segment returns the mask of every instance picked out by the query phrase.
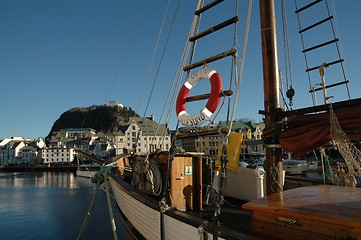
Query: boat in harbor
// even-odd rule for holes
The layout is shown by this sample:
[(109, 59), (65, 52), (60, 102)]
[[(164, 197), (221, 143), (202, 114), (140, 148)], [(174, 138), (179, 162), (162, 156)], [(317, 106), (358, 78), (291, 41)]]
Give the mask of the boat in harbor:
[[(266, 167), (259, 166), (255, 169), (248, 168), (239, 163), (242, 133), (233, 133), (226, 127), (217, 130), (223, 137), (218, 157), (212, 158), (200, 152), (186, 152), (174, 144), (169, 151), (151, 151), (144, 155), (132, 153), (126, 154), (106, 167), (114, 167), (111, 171), (107, 171), (107, 176), (119, 210), (132, 237), (138, 239), (307, 239), (361, 239), (361, 205), (359, 200), (361, 196), (361, 189), (342, 186), (314, 186), (283, 191), (284, 176), (282, 162), (282, 152), (292, 152), (297, 157), (320, 148), (332, 140), (344, 157), (348, 178), (353, 174), (360, 175), (360, 157), (357, 153), (347, 154), (352, 139), (359, 139), (357, 132), (361, 126), (361, 99), (349, 100), (330, 104), (325, 100), (325, 104), (294, 110), (290, 109), (286, 111), (280, 108), (279, 73), (278, 65), (275, 9), (273, 0), (259, 0), (260, 10), (264, 81), (264, 93), (265, 103), (264, 110), (259, 112), (265, 116), (265, 128), (263, 138), (266, 155)], [(187, 79), (183, 85), (176, 83), (178, 94), (173, 102), (179, 122), (190, 129), (213, 120), (211, 116), (215, 114), (222, 98), (231, 96), (236, 106), (240, 80), (239, 74), (235, 79), (236, 84), (235, 91), (223, 90), (221, 70), (212, 68), (216, 61), (230, 56), (235, 62), (238, 58), (238, 50), (233, 47), (228, 51), (195, 62), (193, 52), (197, 41), (222, 29), (236, 24), (239, 19), (238, 15), (203, 31), (198, 30), (201, 16), (206, 15), (209, 10), (215, 9), (224, 1), (216, 0), (207, 4), (200, 0), (197, 5), (185, 50), (190, 50), (181, 61), (181, 70), (186, 73)], [(203, 79), (208, 79), (211, 84), (210, 93), (191, 97), (187, 95), (196, 83)], [(187, 113), (186, 102), (208, 99), (206, 105), (199, 113), (192, 115)], [(296, 12), (304, 11), (323, 1), (318, 0), (296, 9)], [(210, 176), (205, 176), (205, 161), (210, 161)], [(191, 131), (187, 136), (198, 137), (207, 133)], [(322, 71), (327, 64), (320, 63), (315, 69)], [(342, 64), (340, 59), (327, 65)], [(319, 91), (332, 87), (324, 84)], [(142, 137), (141, 132), (135, 132), (134, 136)], [(174, 142), (183, 136), (176, 134)], [(307, 28), (317, 27), (321, 22)], [(323, 46), (316, 46), (306, 52)]]
[(95, 176), (95, 175), (99, 170), (101, 166), (100, 164), (96, 163), (91, 163), (87, 164), (82, 164), (78, 165), (78, 167), (76, 171), (76, 176), (78, 177), (91, 178)]
[(287, 174), (300, 174), (305, 173), (309, 171), (309, 165), (306, 160), (301, 160), (289, 159), (285, 159), (287, 160), (283, 160), (283, 168)]

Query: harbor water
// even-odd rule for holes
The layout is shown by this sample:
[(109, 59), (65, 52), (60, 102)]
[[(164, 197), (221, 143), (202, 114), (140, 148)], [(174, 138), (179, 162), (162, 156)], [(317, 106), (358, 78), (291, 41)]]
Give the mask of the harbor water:
[[(54, 240), (59, 239), (76, 239), (81, 229), (95, 191), (95, 185), (87, 178), (77, 178), (74, 173), (70, 172), (0, 172), (0, 229), (1, 239), (50, 239)], [(87, 229), (86, 230), (83, 239), (113, 239), (113, 234), (110, 221), (106, 195), (103, 190), (99, 190), (94, 210)], [(126, 235), (118, 209), (116, 208), (114, 200), (112, 200), (112, 207), (115, 217), (117, 228), (118, 239), (126, 239)]]

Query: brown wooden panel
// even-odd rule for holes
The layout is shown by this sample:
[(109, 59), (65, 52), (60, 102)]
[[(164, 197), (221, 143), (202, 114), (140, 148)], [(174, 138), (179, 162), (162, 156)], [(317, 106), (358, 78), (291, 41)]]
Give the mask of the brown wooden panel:
[(282, 236), (287, 236), (287, 231), (304, 232), (305, 235), (298, 239), (302, 239), (308, 238), (309, 234), (315, 235), (310, 239), (323, 239), (322, 235), (332, 239), (361, 239), (361, 189), (335, 186), (321, 186), (312, 186), (293, 189), (284, 192), (272, 194), (268, 196), (250, 202), (243, 205), (245, 209), (252, 210), (252, 229), (257, 232), (266, 233), (269, 231), (273, 234), (278, 234), (280, 239), (297, 239), (299, 238), (287, 238)]
[(193, 178), (193, 171), (191, 175), (185, 171), (188, 171), (185, 166), (192, 166), (192, 157), (180, 156), (176, 156), (172, 162), (171, 169), (170, 185), (171, 193), (170, 191), (171, 197), (171, 201), (173, 204), (173, 206), (180, 210), (192, 209), (192, 198), (193, 198), (192, 194), (193, 188), (192, 184)]
[(343, 225), (327, 223), (319, 221), (299, 218), (294, 218), (286, 217), (281, 215), (265, 213), (261, 212), (253, 212), (252, 223), (252, 231), (270, 235), (282, 239), (294, 239), (298, 240), (305, 239), (361, 239), (361, 228), (356, 228), (350, 227)]

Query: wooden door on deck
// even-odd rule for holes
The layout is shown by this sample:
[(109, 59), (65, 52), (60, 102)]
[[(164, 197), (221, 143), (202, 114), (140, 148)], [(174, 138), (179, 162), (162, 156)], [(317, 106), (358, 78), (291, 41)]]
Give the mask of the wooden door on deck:
[(174, 207), (178, 209), (183, 211), (185, 210), (192, 209), (193, 193), (193, 184), (192, 186), (193, 178), (193, 172), (192, 157), (188, 156), (176, 156), (172, 162), (171, 168), (170, 187), (171, 201)]

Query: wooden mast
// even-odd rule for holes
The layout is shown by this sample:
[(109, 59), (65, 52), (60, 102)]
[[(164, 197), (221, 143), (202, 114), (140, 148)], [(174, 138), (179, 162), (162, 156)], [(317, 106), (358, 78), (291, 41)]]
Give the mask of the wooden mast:
[[(262, 41), (263, 72), (264, 80), (264, 97), (265, 119), (265, 130), (269, 129), (279, 120), (276, 114), (276, 110), (280, 108), (279, 91), (278, 57), (277, 49), (276, 22), (274, 0), (260, 0), (261, 35)], [(282, 190), (277, 183), (281, 183), (282, 169), (282, 158), (281, 160), (282, 152), (277, 137), (273, 133), (264, 139), (264, 143), (266, 147), (266, 195)]]

